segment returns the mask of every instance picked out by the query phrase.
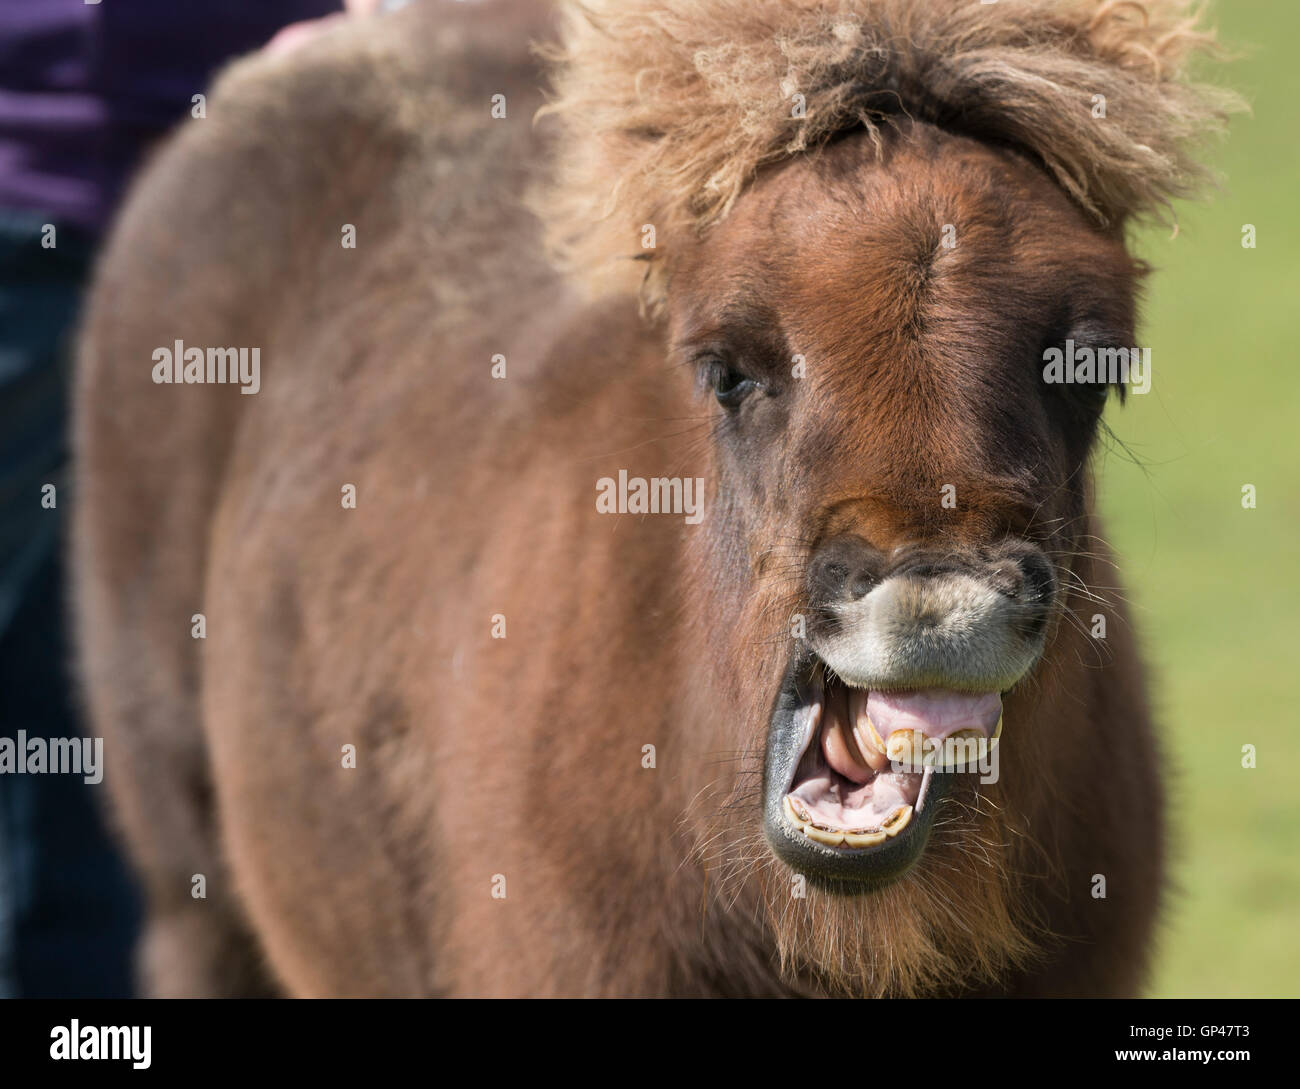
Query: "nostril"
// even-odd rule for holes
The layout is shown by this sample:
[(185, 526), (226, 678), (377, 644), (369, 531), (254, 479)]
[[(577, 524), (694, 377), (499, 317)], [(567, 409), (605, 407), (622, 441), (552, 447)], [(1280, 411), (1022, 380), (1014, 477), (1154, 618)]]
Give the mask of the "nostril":
[(1019, 596), (1028, 604), (1048, 605), (1055, 594), (1056, 581), (1049, 561), (1040, 553), (1031, 553), (1022, 558), (1020, 565), (1023, 576), (1023, 584)]
[(828, 557), (823, 557), (811, 564), (809, 583), (814, 602), (821, 605), (828, 605), (844, 597), (847, 582), (850, 576), (850, 569), (844, 562)]
[(1024, 575), (1020, 564), (1012, 560), (1005, 560), (993, 566), (989, 573), (989, 580), (994, 589), (1009, 597), (1019, 597), (1025, 585)]
[(841, 562), (828, 561), (819, 566), (817, 583), (828, 600), (838, 599), (843, 594), (845, 585), (849, 577), (849, 568)]
[(882, 561), (880, 554), (859, 537), (846, 535), (831, 540), (822, 545), (809, 567), (809, 590), (813, 608), (828, 608), (845, 601), (861, 599), (878, 583)]

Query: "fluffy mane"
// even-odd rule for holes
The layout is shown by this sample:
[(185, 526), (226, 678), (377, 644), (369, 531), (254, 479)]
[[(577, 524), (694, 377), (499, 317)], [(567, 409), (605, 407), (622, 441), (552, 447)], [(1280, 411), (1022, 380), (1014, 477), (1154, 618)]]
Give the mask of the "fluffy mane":
[[(563, 3), (560, 42), (540, 50), (552, 66), (552, 98), (540, 113), (558, 121), (551, 177), (532, 202), (547, 226), (549, 245), (560, 265), (597, 288), (627, 287), (630, 272), (653, 307), (662, 299), (665, 257), (681, 231), (701, 231), (725, 216), (760, 167), (814, 149), (839, 133), (859, 126), (879, 145), (881, 125), (903, 115), (1028, 153), (1104, 228), (1119, 231), (1132, 218), (1159, 214), (1172, 198), (1191, 195), (1212, 176), (1191, 154), (1199, 140), (1219, 132), (1238, 101), (1232, 93), (1185, 79), (1186, 60), (1216, 44), (1189, 0), (1001, 0), (987, 4), (972, 0), (591, 0)], [(644, 224), (655, 227), (654, 249), (641, 245)], [(1105, 117), (1094, 117), (1095, 95), (1104, 96)]]

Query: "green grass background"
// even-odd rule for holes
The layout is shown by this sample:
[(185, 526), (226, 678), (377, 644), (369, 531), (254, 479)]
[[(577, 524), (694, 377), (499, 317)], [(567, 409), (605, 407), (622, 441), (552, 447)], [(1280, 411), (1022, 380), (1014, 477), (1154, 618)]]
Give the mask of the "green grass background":
[[(1295, 626), (1300, 619), (1300, 381), (1296, 347), (1300, 321), (1300, 113), (1300, 6), (1280, 0), (1223, 0), (1212, 10), (1223, 41), (1243, 55), (1206, 73), (1244, 93), (1254, 112), (1234, 118), (1229, 139), (1209, 155), (1226, 177), (1223, 189), (1202, 203), (1178, 205), (1179, 234), (1150, 229), (1136, 238), (1136, 251), (1153, 265), (1138, 343), (1152, 348), (1152, 390), (1106, 410), (1109, 427), (1142, 464), (1134, 465), (1114, 442), (1096, 461), (1106, 534), (1119, 553), (1128, 597), (1150, 671), (1156, 712), (1170, 765), (1176, 889), (1169, 901), (1150, 993), (1159, 996), (1300, 996), (1300, 677)], [(1240, 489), (1249, 482), (1258, 488), (1257, 510), (1243, 510)], [(1242, 225), (1256, 225), (1257, 249), (1242, 248)], [(1257, 768), (1241, 768), (1244, 744), (1257, 747)]]

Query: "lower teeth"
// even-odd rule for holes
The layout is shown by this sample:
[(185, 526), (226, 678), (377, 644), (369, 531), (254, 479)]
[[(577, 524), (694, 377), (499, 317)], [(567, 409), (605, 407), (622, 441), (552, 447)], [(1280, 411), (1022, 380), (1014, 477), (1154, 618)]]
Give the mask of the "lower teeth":
[(803, 803), (791, 795), (787, 795), (784, 801), (786, 814), (793, 824), (811, 840), (829, 846), (845, 846), (853, 848), (862, 848), (875, 846), (900, 833), (909, 824), (913, 814), (913, 806), (901, 806), (888, 816), (879, 828), (853, 831), (831, 828), (816, 823)]

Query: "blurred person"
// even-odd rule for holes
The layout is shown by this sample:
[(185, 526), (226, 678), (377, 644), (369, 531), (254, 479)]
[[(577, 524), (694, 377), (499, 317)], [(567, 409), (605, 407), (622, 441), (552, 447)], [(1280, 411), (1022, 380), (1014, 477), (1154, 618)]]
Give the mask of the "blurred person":
[[(0, 739), (25, 740), (78, 738), (81, 733), (68, 659), (61, 537), (70, 495), (66, 487), (67, 364), (80, 300), (97, 244), (130, 176), (153, 143), (186, 117), (222, 63), (274, 39), (273, 49), (293, 48), (341, 12), (340, 0), (108, 0), (0, 0)], [(0, 996), (115, 997), (133, 993), (132, 953), (138, 910), (133, 882), (100, 821), (98, 791), (81, 774), (36, 774), (0, 766)], [(374, 3), (348, 4), (363, 11)]]

